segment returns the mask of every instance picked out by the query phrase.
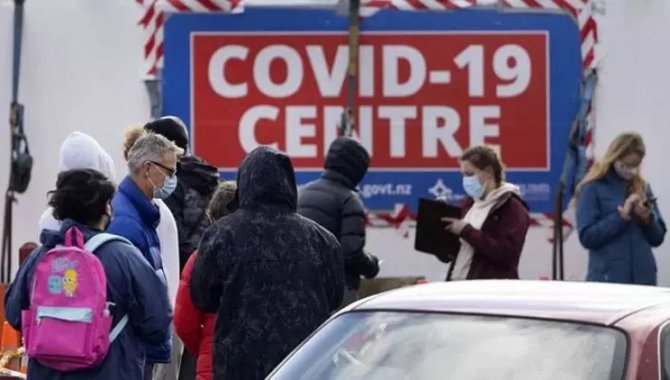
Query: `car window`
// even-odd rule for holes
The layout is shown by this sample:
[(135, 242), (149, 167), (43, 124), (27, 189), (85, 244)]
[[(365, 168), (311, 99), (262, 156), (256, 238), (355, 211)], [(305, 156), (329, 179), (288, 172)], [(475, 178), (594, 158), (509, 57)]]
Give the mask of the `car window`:
[(541, 380), (545, 379), (576, 380), (619, 380), (623, 379), (626, 354), (626, 336), (618, 330), (582, 324), (518, 318), (474, 316), (431, 313), (389, 312), (352, 312), (338, 317), (328, 323), (282, 364), (269, 379), (276, 380), (309, 380), (318, 379), (347, 380), (364, 379), (368, 380), (451, 379), (482, 380)]

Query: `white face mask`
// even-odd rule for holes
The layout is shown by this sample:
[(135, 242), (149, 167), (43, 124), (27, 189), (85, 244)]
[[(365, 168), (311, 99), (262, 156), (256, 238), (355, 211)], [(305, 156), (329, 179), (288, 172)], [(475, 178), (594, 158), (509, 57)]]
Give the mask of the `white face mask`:
[[(157, 199), (166, 199), (173, 193), (177, 186), (178, 182), (176, 171), (170, 176), (166, 176), (164, 182), (163, 186), (159, 187), (156, 186), (149, 175), (149, 181), (153, 187), (153, 197)], [(168, 169), (154, 162), (149, 162), (153, 165), (159, 167), (163, 171), (169, 170)]]
[(470, 176), (463, 176), (463, 187), (466, 194), (475, 199), (480, 199), (483, 195), (485, 191), (485, 187), (474, 174)]
[[(162, 187), (154, 187), (154, 198), (161, 199), (165, 199), (169, 197), (173, 193), (177, 186), (178, 180), (176, 174), (174, 174), (171, 176), (166, 178)], [(153, 186), (153, 181), (152, 184)]]
[(623, 179), (627, 181), (631, 180), (639, 174), (639, 167), (627, 165), (620, 161), (616, 161), (613, 166), (616, 173)]

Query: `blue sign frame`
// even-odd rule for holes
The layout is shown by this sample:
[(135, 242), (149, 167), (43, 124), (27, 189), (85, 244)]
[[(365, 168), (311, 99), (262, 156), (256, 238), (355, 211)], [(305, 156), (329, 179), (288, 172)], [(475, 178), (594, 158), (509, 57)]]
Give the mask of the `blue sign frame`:
[[(361, 31), (547, 31), (549, 38), (549, 70), (550, 171), (507, 171), (507, 180), (521, 186), (523, 195), (533, 212), (553, 212), (555, 193), (561, 172), (571, 125), (578, 111), (582, 73), (579, 30), (574, 19), (568, 13), (487, 9), (471, 9), (452, 12), (411, 12), (384, 10), (362, 22)], [(248, 7), (243, 14), (194, 14), (182, 13), (171, 15), (165, 25), (163, 85), (163, 114), (176, 115), (186, 121), (191, 120), (190, 78), (190, 36), (192, 32), (317, 31), (348, 31), (348, 17), (336, 15), (334, 10), (295, 8), (258, 8)], [(407, 204), (411, 210), (416, 210), (419, 197), (435, 197), (439, 195), (450, 195), (453, 200), (462, 196), (461, 175), (454, 171), (391, 172), (370, 170), (361, 185), (361, 194), (367, 208), (371, 210), (391, 210), (397, 204)], [(296, 172), (298, 184), (303, 184), (319, 177), (318, 171)], [(221, 172), (225, 178), (235, 178), (235, 172)]]

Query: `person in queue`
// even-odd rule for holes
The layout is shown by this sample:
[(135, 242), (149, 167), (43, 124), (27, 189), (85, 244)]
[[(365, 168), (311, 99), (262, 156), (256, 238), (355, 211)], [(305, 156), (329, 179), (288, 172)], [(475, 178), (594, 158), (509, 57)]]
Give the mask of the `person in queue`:
[(460, 237), (460, 245), (449, 248), (448, 256), (455, 257), (446, 280), (503, 279), (519, 279), (518, 266), (530, 223), (530, 219), (527, 206), (521, 198), (519, 188), (513, 184), (505, 182), (503, 166), (497, 154), (492, 148), (485, 146), (476, 146), (465, 151), (460, 160), (464, 191), (467, 195), (461, 203), (463, 219), (443, 218), (447, 231)]
[[(164, 272), (167, 283), (168, 293), (171, 305), (174, 310), (180, 274), (178, 228), (174, 217), (170, 209), (164, 200), (160, 198), (154, 198), (153, 202), (157, 207), (159, 211), (159, 220), (156, 230), (160, 246), (160, 254)], [(173, 335), (172, 344), (172, 353), (170, 363), (160, 363), (155, 366), (153, 380), (177, 380), (181, 367), (182, 345), (179, 339)], [(123, 143), (123, 154), (126, 161), (128, 161), (128, 155), (134, 144), (148, 133), (142, 126), (136, 125), (125, 130), (125, 139)], [(176, 187), (173, 183), (168, 186), (168, 191), (164, 196)]]
[(341, 308), (359, 299), (360, 277), (375, 278), (380, 270), (378, 258), (365, 250), (366, 236), (366, 228), (364, 208), (356, 189), (368, 170), (370, 159), (369, 153), (360, 143), (351, 138), (342, 136), (335, 139), (329, 148), (324, 165), (325, 170), (320, 178), (308, 184), (301, 190), (298, 200), (298, 213), (318, 223), (335, 235), (342, 246), (342, 252), (344, 257), (345, 291)]
[[(196, 380), (211, 380), (213, 371), (212, 364), (213, 358), (214, 332), (216, 315), (212, 313), (203, 313), (193, 304), (190, 294), (190, 281), (194, 263), (197, 256), (197, 250), (190, 255), (183, 271), (177, 295), (174, 324), (176, 333), (183, 342), (186, 350), (197, 358), (197, 364), (192, 378)], [(237, 188), (235, 181), (226, 181), (219, 185), (210, 202), (207, 212), (207, 219), (211, 222), (216, 221), (234, 211), (235, 207), (231, 205)]]
[[(79, 131), (73, 131), (66, 137), (61, 146), (59, 154), (59, 172), (63, 172), (76, 169), (94, 169), (106, 176), (111, 182), (115, 181), (115, 170), (114, 163), (111, 157), (99, 144), (94, 138), (89, 135)], [(60, 230), (61, 221), (57, 220), (53, 215), (53, 208), (49, 206), (42, 215), (38, 223), (38, 237), (44, 229), (57, 231)]]
[(340, 306), (344, 287), (342, 254), (340, 245), (335, 237), (321, 226), (297, 213), (297, 186), (292, 162), (287, 155), (269, 147), (263, 146), (253, 150), (245, 157), (238, 171), (237, 211), (220, 219), (207, 229), (201, 241), (191, 276), (190, 291), (193, 302), (203, 312), (217, 314), (214, 344), (214, 379), (262, 380), (301, 342), (329, 317)]
[(663, 242), (667, 229), (649, 184), (642, 177), (640, 168), (646, 153), (645, 145), (640, 134), (633, 132), (619, 134), (611, 143), (603, 159), (596, 162), (578, 187), (577, 210), (577, 227), (581, 244), (589, 251), (587, 281), (656, 285), (657, 281), (657, 265), (651, 248), (660, 246)]
[(196, 249), (205, 230), (210, 225), (206, 214), (208, 205), (219, 184), (219, 176), (218, 169), (188, 151), (189, 137), (185, 125), (182, 120), (174, 116), (166, 116), (145, 124), (144, 130), (159, 134), (173, 142), (184, 151), (184, 155), (180, 157), (176, 189), (164, 200), (173, 215), (177, 224), (180, 256), (180, 272), (184, 267), (187, 260)]
[[(161, 253), (161, 246), (156, 229), (160, 220), (160, 212), (154, 200), (167, 198), (174, 186), (176, 180), (177, 156), (183, 152), (176, 145), (160, 135), (149, 133), (139, 138), (128, 152), (128, 166), (129, 174), (122, 180), (112, 202), (114, 216), (108, 228), (108, 232), (124, 237), (134, 244), (164, 282), (163, 292), (167, 295), (167, 283)], [(169, 328), (162, 343), (147, 345), (147, 355), (145, 374), (147, 380), (152, 380), (156, 364), (170, 364), (172, 351), (171, 332)]]
[[(59, 371), (42, 364), (36, 360), (29, 360), (28, 379), (45, 380), (119, 380), (144, 380), (145, 342), (161, 342), (170, 327), (172, 312), (161, 280), (135, 247), (125, 241), (110, 240), (94, 251), (103, 266), (106, 279), (108, 301), (111, 305), (112, 326), (116, 326), (124, 315), (128, 317), (128, 322), (111, 344), (106, 357), (99, 366), (68, 372)], [(54, 247), (65, 244), (65, 233), (74, 226), (81, 231), (86, 241), (104, 231), (112, 218), (112, 198), (115, 192), (115, 186), (104, 174), (91, 169), (82, 169), (60, 172), (55, 191), (51, 192), (49, 203), (57, 220), (61, 221), (60, 230), (43, 230), (41, 244), (21, 266), (15, 280), (7, 291), (5, 302), (5, 315), (10, 325), (19, 332), (22, 327), (22, 310), (27, 310), (30, 306), (37, 263)], [(53, 331), (54, 336), (60, 332)]]

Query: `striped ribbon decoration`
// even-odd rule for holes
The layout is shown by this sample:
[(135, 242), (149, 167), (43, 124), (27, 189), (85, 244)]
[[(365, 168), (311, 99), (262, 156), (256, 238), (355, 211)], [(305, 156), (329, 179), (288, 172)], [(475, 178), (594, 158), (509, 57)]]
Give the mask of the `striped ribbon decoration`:
[(146, 75), (149, 77), (155, 77), (163, 64), (163, 43), (164, 35), (163, 30), (166, 18), (168, 13), (179, 12), (220, 12), (239, 13), (243, 11), (243, 0), (135, 0), (145, 8), (144, 14), (138, 23), (146, 33), (146, 38), (144, 46), (144, 57), (146, 65)]

